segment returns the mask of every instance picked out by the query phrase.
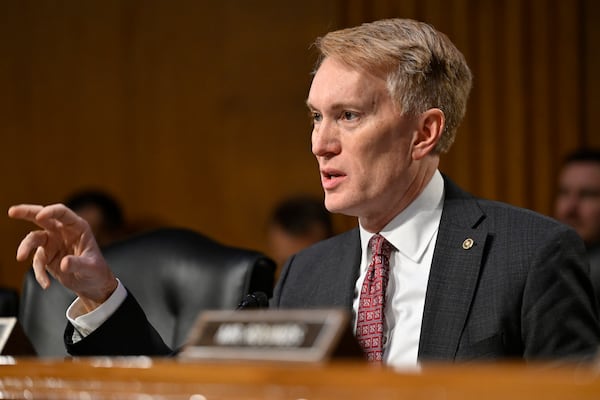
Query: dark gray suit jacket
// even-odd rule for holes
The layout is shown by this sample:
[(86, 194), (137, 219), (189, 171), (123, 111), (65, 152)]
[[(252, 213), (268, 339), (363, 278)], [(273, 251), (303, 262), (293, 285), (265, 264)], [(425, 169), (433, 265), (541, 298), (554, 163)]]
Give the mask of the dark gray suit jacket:
[[(594, 354), (600, 342), (600, 327), (583, 244), (575, 232), (551, 219), (529, 211), (504, 204), (473, 198), (445, 178), (445, 200), (428, 285), (418, 354), (421, 361), (434, 360), (454, 361), (503, 358), (550, 359)], [(270, 305), (281, 308), (326, 308), (335, 307), (351, 310), (361, 256), (358, 228), (303, 250), (286, 263)], [(98, 329), (77, 344), (71, 343), (73, 328), (69, 325), (64, 336), (70, 354), (168, 354), (172, 351), (165, 345), (148, 322), (133, 296), (129, 295), (121, 308)], [(463, 240), (473, 238), (474, 246), (463, 250)]]
[(600, 242), (594, 246), (588, 247), (587, 252), (588, 259), (590, 263), (590, 274), (593, 287), (594, 285), (597, 300), (600, 301)]
[[(530, 211), (499, 203), (474, 198), (445, 178), (445, 200), (426, 295), (418, 355), (420, 360), (456, 360), (508, 358), (543, 359), (594, 353), (600, 342), (600, 332), (597, 307), (588, 275), (584, 246), (575, 232), (551, 219)], [(274, 306), (284, 308), (352, 307), (361, 256), (358, 228), (311, 247), (290, 259), (284, 268), (272, 300)], [(465, 250), (462, 245), (467, 238), (473, 239), (475, 245)]]

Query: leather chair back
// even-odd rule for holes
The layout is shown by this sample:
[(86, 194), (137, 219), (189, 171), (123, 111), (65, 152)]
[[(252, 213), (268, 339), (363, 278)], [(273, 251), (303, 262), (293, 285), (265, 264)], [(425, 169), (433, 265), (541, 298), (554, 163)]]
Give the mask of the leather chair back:
[[(103, 253), (114, 273), (136, 298), (145, 311), (149, 320), (161, 335), (164, 341), (173, 348), (182, 346), (199, 313), (204, 310), (235, 309), (245, 294), (257, 291), (265, 292), (270, 298), (273, 288), (275, 263), (259, 252), (222, 245), (198, 233), (185, 229), (165, 228), (121, 241), (103, 249)], [(40, 288), (30, 270), (26, 277), (23, 288), (19, 318), (25, 332), (33, 344), (39, 356), (66, 356), (62, 337), (66, 321), (65, 312), (75, 295), (54, 281), (45, 292)]]

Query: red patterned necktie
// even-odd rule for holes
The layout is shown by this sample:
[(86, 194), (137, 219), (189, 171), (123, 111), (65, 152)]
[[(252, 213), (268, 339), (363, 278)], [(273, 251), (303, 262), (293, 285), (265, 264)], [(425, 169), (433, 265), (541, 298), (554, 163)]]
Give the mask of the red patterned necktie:
[(392, 246), (383, 236), (376, 234), (370, 239), (369, 244), (372, 251), (372, 259), (367, 271), (361, 290), (357, 318), (357, 329), (356, 336), (369, 361), (374, 361), (381, 362), (383, 354), (384, 314), (385, 298), (385, 293), (388, 281), (389, 271), (389, 258), (392, 250)]

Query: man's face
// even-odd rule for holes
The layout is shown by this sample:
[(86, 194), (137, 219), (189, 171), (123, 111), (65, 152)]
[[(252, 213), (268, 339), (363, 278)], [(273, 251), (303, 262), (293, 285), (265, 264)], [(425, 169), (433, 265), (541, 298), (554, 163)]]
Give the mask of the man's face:
[(600, 163), (583, 161), (570, 163), (564, 167), (559, 177), (558, 195), (555, 204), (555, 217), (561, 221), (573, 227), (588, 245), (600, 243)]
[(348, 67), (334, 59), (328, 57), (320, 66), (313, 80), (307, 102), (313, 117), (312, 150), (319, 164), (322, 185), (325, 193), (325, 205), (329, 211), (358, 217), (366, 228), (370, 225), (380, 228), (410, 203), (413, 199), (411, 190), (416, 184), (416, 168), (412, 159), (412, 145), (415, 134), (415, 120), (401, 115), (400, 110), (394, 106), (383, 78)]

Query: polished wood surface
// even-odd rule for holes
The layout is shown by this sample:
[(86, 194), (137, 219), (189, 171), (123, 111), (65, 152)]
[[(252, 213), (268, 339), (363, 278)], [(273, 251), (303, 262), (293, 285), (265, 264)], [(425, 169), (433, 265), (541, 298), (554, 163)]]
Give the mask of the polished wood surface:
[(565, 399), (600, 399), (600, 364), (573, 365), (545, 364), (496, 364), (426, 365), (419, 370), (398, 370), (354, 362), (335, 362), (315, 364), (214, 362), (210, 363), (191, 363), (141, 357), (137, 358), (100, 358), (61, 360), (47, 360), (3, 358), (0, 367), (0, 398), (7, 399), (229, 399), (247, 400), (254, 399), (403, 399), (476, 400)]

